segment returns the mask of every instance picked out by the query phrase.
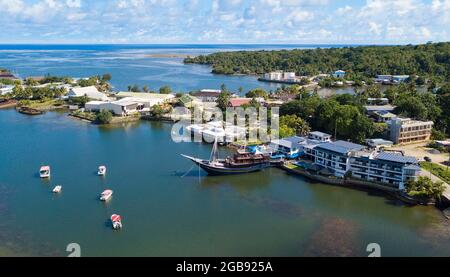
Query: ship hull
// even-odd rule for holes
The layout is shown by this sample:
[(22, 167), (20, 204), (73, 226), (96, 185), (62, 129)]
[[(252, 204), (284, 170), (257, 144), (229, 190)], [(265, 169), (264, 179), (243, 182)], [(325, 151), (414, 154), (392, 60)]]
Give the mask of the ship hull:
[(250, 173), (260, 171), (269, 167), (271, 167), (271, 162), (256, 164), (251, 166), (239, 167), (224, 167), (211, 165), (210, 166), (209, 161), (206, 161), (187, 156), (183, 156), (189, 159), (193, 162), (198, 165), (210, 175), (232, 175)]

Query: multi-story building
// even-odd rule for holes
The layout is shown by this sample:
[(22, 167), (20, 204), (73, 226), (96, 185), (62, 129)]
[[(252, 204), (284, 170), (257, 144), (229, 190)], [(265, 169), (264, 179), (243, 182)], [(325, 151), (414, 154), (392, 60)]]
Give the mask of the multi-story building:
[(318, 131), (312, 131), (314, 132), (310, 132), (308, 138), (314, 140), (316, 140), (322, 142), (331, 142), (331, 138), (332, 136), (328, 134)]
[(402, 144), (415, 143), (429, 140), (431, 136), (432, 130), (434, 123), (431, 121), (421, 121), (413, 120), (409, 118), (394, 118), (389, 122), (390, 128), (389, 127), (390, 135), (390, 140), (397, 144)]
[(366, 181), (380, 183), (387, 186), (398, 189), (403, 190), (408, 181), (417, 179), (421, 171), (416, 158), (408, 156), (404, 156), (400, 153), (388, 152), (354, 152), (349, 159), (350, 168), (349, 169), (352, 173), (352, 177), (361, 179)]
[(322, 168), (327, 168), (335, 177), (342, 177), (351, 172), (352, 177), (366, 181), (376, 183), (397, 189), (403, 190), (406, 183), (410, 180), (416, 180), (420, 174), (421, 169), (416, 158), (397, 153), (391, 152), (368, 151), (365, 146), (344, 141), (322, 143), (312, 147), (305, 152), (313, 159), (315, 164)]
[(264, 74), (264, 78), (267, 80), (274, 80), (281, 81), (283, 78), (283, 72), (279, 71), (275, 71), (277, 72), (272, 72)]
[(363, 150), (365, 146), (344, 141), (336, 141), (334, 142), (329, 142), (320, 144), (314, 147), (312, 154), (315, 164), (328, 169), (338, 177), (343, 177), (350, 167), (349, 160), (351, 153)]

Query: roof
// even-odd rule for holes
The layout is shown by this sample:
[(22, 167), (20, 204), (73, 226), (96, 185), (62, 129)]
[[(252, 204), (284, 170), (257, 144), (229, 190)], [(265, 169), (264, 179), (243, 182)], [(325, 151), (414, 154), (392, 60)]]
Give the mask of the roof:
[(397, 115), (392, 113), (391, 112), (382, 110), (383, 111), (374, 111), (374, 115), (375, 114), (379, 116), (384, 118), (388, 118), (397, 117)]
[(405, 163), (417, 164), (418, 162), (416, 158), (411, 156), (403, 156), (402, 154), (389, 152), (381, 152), (376, 158), (380, 160), (390, 161), (393, 162), (402, 163), (407, 164)]
[(220, 92), (209, 90), (203, 90), (201, 91), (192, 93), (191, 95), (197, 97), (218, 97), (220, 94)]
[(376, 100), (381, 101), (389, 101), (389, 99), (387, 98), (369, 98), (366, 100), (371, 101), (378, 101)]
[(118, 98), (132, 97), (150, 99), (157, 99), (166, 100), (171, 99), (176, 97), (172, 94), (162, 94), (156, 93), (136, 92), (119, 92), (114, 95)]
[(106, 99), (107, 97), (105, 94), (99, 91), (98, 90), (95, 86), (89, 86), (87, 87), (75, 87), (70, 89), (69, 96), (74, 96), (78, 97), (87, 96), (88, 98), (95, 99)]
[(394, 143), (392, 141), (381, 139), (367, 139), (366, 142), (374, 145), (393, 145)]
[(312, 135), (320, 137), (331, 137), (331, 135), (318, 131), (317, 131), (310, 132), (310, 135)]
[(408, 170), (421, 170), (420, 166), (413, 164), (411, 164), (405, 167), (404, 168)]
[(148, 100), (140, 98), (128, 97), (115, 101), (110, 103), (113, 104), (123, 106), (127, 106), (137, 104), (142, 104), (142, 102), (148, 101)]
[(392, 111), (396, 108), (394, 106), (390, 105), (371, 105), (369, 106), (365, 106), (366, 110), (370, 112), (371, 111)]
[(252, 98), (233, 98), (229, 100), (229, 105), (230, 103), (231, 107), (239, 107), (245, 104), (249, 104), (251, 102)]
[(198, 101), (196, 97), (186, 94), (183, 94), (180, 98), (179, 100), (184, 104), (186, 104), (194, 101)]
[(85, 104), (87, 105), (98, 105), (106, 103), (109, 103), (105, 101), (90, 101)]
[(320, 144), (316, 147), (316, 149), (318, 148), (342, 154), (346, 154), (351, 151), (358, 151), (362, 150), (367, 147), (365, 147), (365, 146), (349, 142), (340, 140), (340, 141), (331, 142)]

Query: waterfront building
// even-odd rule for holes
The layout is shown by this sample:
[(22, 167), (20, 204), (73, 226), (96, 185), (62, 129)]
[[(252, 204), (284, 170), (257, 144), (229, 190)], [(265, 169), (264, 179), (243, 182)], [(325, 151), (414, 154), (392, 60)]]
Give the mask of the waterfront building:
[(400, 153), (388, 152), (355, 152), (349, 160), (349, 170), (353, 178), (357, 178), (369, 182), (373, 182), (401, 190), (405, 189), (405, 184), (411, 180), (416, 180), (420, 174), (421, 169), (416, 158), (404, 155)]
[(346, 73), (346, 72), (342, 70), (339, 70), (335, 71), (332, 75), (334, 76), (332, 77), (339, 78), (344, 78)]
[(87, 87), (74, 87), (70, 89), (67, 95), (69, 98), (74, 97), (81, 97), (85, 96), (89, 98), (89, 99), (103, 101), (108, 101), (108, 97), (103, 93), (98, 90), (95, 86), (91, 86)]
[[(311, 154), (311, 150), (316, 146), (322, 143), (320, 140), (312, 139), (310, 138), (315, 136), (310, 135), (307, 137), (294, 136), (280, 139), (272, 140), (270, 144), (269, 143), (269, 148), (275, 153), (282, 154), (289, 158), (295, 158), (300, 155), (306, 155)], [(310, 133), (315, 133), (314, 131)], [(327, 134), (321, 133), (325, 135)]]
[(175, 99), (175, 96), (172, 94), (149, 93), (142, 92), (119, 92), (115, 94), (115, 97), (120, 100), (121, 99), (130, 97), (135, 98), (144, 99), (142, 100), (148, 101), (150, 106), (159, 105), (166, 103), (169, 103)]
[(103, 103), (99, 105), (101, 111), (104, 109), (110, 111), (115, 115), (118, 116), (126, 116), (135, 114), (146, 111), (150, 111), (151, 106), (151, 100), (140, 98), (127, 97), (116, 101)]
[(321, 167), (326, 168), (336, 176), (339, 177), (343, 177), (350, 168), (349, 159), (353, 152), (361, 151), (366, 148), (365, 146), (345, 141), (341, 141), (329, 142), (320, 144), (315, 147), (314, 148), (313, 156), (315, 164)]
[(283, 75), (283, 79), (289, 81), (295, 81), (296, 77), (296, 73), (294, 72), (284, 72)]
[(281, 81), (283, 78), (283, 72), (281, 71), (275, 71), (277, 72), (272, 72), (264, 74), (264, 79), (268, 80)]
[(93, 100), (95, 101), (90, 101), (85, 104), (85, 111), (92, 112), (97, 112), (101, 110), (102, 109), (102, 105), (104, 105), (109, 102), (103, 101), (99, 101)]
[(203, 102), (216, 102), (221, 92), (221, 90), (213, 90), (206, 89), (202, 90), (199, 90), (201, 91), (191, 93), (191, 95)]
[(0, 83), (0, 95), (4, 95), (9, 94), (13, 92), (14, 86), (12, 85), (1, 85)]
[(421, 142), (430, 140), (432, 129), (434, 123), (431, 121), (423, 121), (413, 120), (409, 118), (399, 118), (398, 117), (389, 121), (389, 134), (390, 140), (397, 144), (404, 144)]

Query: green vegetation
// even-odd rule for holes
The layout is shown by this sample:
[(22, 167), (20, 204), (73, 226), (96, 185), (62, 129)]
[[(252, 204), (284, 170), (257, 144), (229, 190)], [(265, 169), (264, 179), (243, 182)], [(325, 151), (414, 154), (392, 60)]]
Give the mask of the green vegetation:
[(20, 81), (19, 80), (5, 79), (0, 79), (0, 84), (7, 85), (13, 85), (20, 84)]
[(108, 124), (112, 121), (113, 115), (110, 111), (103, 109), (97, 114), (96, 118), (96, 122), (98, 122), (100, 124)]
[(66, 94), (67, 92), (65, 88), (58, 88), (49, 86), (47, 87), (24, 87), (21, 85), (17, 85), (13, 88), (13, 92), (12, 95), (15, 99), (20, 100), (27, 99), (40, 100), (52, 98), (57, 98), (62, 96)]
[(168, 94), (172, 93), (172, 90), (170, 86), (164, 86), (159, 89), (160, 94)]
[(225, 111), (227, 109), (229, 101), (231, 98), (231, 93), (226, 87), (223, 83), (221, 86), (221, 92), (218, 97), (217, 102), (217, 106), (223, 111)]
[(309, 124), (304, 120), (296, 115), (286, 115), (280, 117), (280, 121), (279, 125), (280, 129), (279, 136), (282, 138), (297, 135), (303, 136), (308, 134), (311, 130)]
[(406, 190), (409, 195), (416, 198), (423, 200), (433, 199), (440, 200), (445, 189), (443, 182), (434, 182), (429, 178), (420, 176), (417, 181), (409, 181), (406, 186)]
[(379, 74), (394, 74), (417, 75), (430, 77), (434, 76), (441, 80), (450, 78), (450, 43), (431, 43), (422, 45), (390, 46), (368, 46), (320, 49), (304, 49), (273, 51), (250, 51), (224, 52), (190, 58), (186, 58), (183, 62), (213, 65), (213, 73), (226, 74), (260, 74), (277, 70), (292, 71), (300, 75), (315, 75), (319, 73), (331, 73), (338, 69), (346, 70), (346, 79), (353, 80), (360, 80), (366, 78), (372, 78)]
[(359, 97), (350, 95), (343, 96), (341, 95), (323, 99), (314, 93), (310, 95), (304, 95), (301, 99), (292, 101), (281, 106), (280, 111), (281, 115), (295, 115), (305, 120), (311, 126), (313, 130), (320, 130), (331, 134), (340, 139), (349, 139), (359, 143), (363, 143), (365, 139), (371, 137), (375, 132), (374, 124), (365, 114), (364, 109), (359, 102)]
[(257, 89), (252, 90), (247, 93), (246, 96), (248, 98), (263, 98), (267, 99), (268, 98), (268, 94), (265, 90), (261, 88), (257, 88)]
[(95, 121), (97, 118), (97, 114), (92, 112), (82, 112), (81, 110), (77, 110), (72, 112), (71, 115), (76, 117), (90, 121)]
[(434, 175), (438, 177), (448, 184), (450, 184), (450, 169), (446, 167), (435, 163), (429, 162), (422, 162), (421, 161), (420, 166), (430, 172)]

